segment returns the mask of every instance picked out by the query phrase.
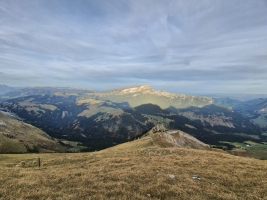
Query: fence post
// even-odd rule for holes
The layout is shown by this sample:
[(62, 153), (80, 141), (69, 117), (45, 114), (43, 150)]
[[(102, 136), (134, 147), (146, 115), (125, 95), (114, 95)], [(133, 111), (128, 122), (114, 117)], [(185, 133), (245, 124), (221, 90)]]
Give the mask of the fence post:
[(37, 160), (37, 164), (40, 169), (41, 166), (41, 160), (38, 156)]

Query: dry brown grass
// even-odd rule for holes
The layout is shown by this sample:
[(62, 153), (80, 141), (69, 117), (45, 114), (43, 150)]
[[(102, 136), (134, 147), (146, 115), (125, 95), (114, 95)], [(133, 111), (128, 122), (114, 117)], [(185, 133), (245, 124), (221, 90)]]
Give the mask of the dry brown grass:
[[(125, 199), (191, 199), (195, 200), (208, 199), (223, 199), (228, 200), (237, 199), (248, 200), (267, 199), (267, 161), (239, 157), (218, 152), (201, 150), (174, 148), (160, 148), (151, 144), (151, 140), (144, 138), (99, 152), (91, 153), (67, 154), (42, 154), (36, 155), (32, 154), (22, 155), (0, 155), (0, 199), (6, 200), (21, 199), (36, 199), (40, 200), (45, 199), (112, 199), (116, 200)], [(42, 158), (43, 165), (40, 169), (37, 167), (16, 167), (15, 165), (24, 159), (27, 163), (29, 159), (36, 158), (38, 155)], [(192, 180), (193, 175), (199, 176), (201, 180)], [(175, 178), (169, 176), (174, 174)]]

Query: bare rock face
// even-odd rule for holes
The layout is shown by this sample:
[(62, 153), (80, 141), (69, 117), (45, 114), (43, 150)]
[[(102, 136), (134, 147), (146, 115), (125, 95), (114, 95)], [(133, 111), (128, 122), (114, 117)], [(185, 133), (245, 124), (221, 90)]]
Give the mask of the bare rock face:
[(156, 126), (151, 129), (151, 130), (153, 133), (162, 132), (166, 132), (168, 129), (162, 124), (157, 124)]
[(158, 125), (151, 129), (152, 130), (148, 133), (151, 138), (154, 144), (158, 145), (162, 147), (180, 147), (185, 148), (204, 149), (210, 149), (209, 145), (206, 144), (202, 142), (190, 135), (182, 131), (178, 130), (169, 130), (163, 125)]

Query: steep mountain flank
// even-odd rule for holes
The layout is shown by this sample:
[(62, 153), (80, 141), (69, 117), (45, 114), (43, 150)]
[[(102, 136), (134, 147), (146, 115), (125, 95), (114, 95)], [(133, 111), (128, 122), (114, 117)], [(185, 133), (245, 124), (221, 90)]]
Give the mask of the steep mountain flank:
[(44, 132), (37, 128), (31, 125), (18, 120), (10, 115), (0, 112), (0, 153), (15, 153), (38, 152), (62, 152), (67, 149), (53, 139)]

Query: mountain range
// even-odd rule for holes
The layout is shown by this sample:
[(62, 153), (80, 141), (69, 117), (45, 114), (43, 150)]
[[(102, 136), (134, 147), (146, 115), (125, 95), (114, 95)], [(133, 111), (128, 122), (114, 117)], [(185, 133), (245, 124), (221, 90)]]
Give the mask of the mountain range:
[(158, 124), (162, 124), (169, 129), (176, 129), (185, 132), (210, 145), (228, 150), (238, 149), (242, 151), (246, 151), (250, 149), (243, 147), (248, 145), (247, 142), (254, 146), (266, 147), (265, 142), (267, 141), (266, 128), (266, 103), (267, 99), (258, 99), (247, 101), (242, 101), (226, 98), (215, 98), (177, 94), (156, 90), (149, 86), (145, 85), (103, 92), (66, 88), (24, 88), (16, 89), (1, 94), (1, 101), (0, 106), (2, 110), (15, 114), (25, 122), (37, 127), (46, 132), (49, 136), (60, 140), (75, 141), (80, 143), (85, 146), (87, 151), (98, 150), (141, 137)]

